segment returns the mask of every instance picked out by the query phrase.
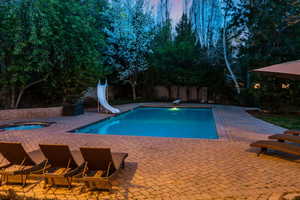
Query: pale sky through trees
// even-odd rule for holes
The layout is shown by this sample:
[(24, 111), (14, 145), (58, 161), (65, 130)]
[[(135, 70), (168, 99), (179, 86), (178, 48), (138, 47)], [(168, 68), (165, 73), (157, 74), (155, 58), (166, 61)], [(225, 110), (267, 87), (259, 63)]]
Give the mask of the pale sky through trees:
[[(177, 23), (181, 17), (183, 13), (184, 1), (185, 0), (170, 0), (171, 7), (170, 10), (170, 16), (172, 20), (174, 20), (175, 23)], [(151, 1), (152, 6), (155, 7), (157, 6), (160, 0), (149, 0), (147, 1)]]

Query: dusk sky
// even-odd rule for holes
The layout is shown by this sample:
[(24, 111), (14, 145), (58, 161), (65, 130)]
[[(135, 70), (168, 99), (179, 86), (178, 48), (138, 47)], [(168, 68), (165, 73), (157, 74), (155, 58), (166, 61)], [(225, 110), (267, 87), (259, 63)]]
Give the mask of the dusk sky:
[(171, 18), (176, 21), (178, 21), (182, 15), (183, 11), (183, 0), (172, 0), (171, 6), (171, 10), (170, 15), (171, 13)]
[[(184, 3), (183, 5), (184, 0), (170, 0), (171, 4), (170, 5), (170, 11), (171, 19), (175, 21), (173, 22), (177, 22), (181, 17), (183, 12)], [(151, 1), (152, 6), (155, 7), (157, 6), (160, 0), (149, 0), (147, 1)]]

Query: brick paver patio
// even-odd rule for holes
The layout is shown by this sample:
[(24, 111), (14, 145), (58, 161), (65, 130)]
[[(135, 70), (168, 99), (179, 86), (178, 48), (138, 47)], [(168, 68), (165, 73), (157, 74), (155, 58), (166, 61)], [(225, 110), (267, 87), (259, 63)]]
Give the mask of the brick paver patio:
[[(129, 152), (125, 168), (114, 182), (114, 187), (112, 193), (98, 191), (80, 194), (80, 187), (76, 187), (71, 190), (60, 188), (53, 188), (48, 191), (43, 190), (40, 183), (34, 187), (30, 185), (24, 189), (19, 186), (1, 186), (0, 191), (5, 191), (12, 188), (19, 194), (33, 197), (59, 199), (131, 199), (142, 200), (147, 199), (152, 200), (165, 199), (179, 200), (244, 199), (274, 199), (278, 199), (283, 193), (300, 191), (300, 168), (299, 157), (274, 152), (258, 157), (256, 155), (257, 150), (249, 147), (250, 142), (261, 139), (266, 139), (269, 134), (281, 133), (284, 129), (267, 123), (252, 117), (242, 107), (224, 106), (214, 106), (213, 110), (220, 139), (214, 140), (198, 139), (165, 138), (147, 137), (76, 134), (66, 132), (72, 129), (104, 118), (111, 115), (88, 112), (82, 116), (45, 119), (36, 119), (46, 121), (53, 121), (57, 123), (47, 128), (25, 131), (17, 131), (1, 132), (0, 139), (4, 141), (17, 141), (22, 142), (29, 153), (37, 150), (40, 143), (69, 144), (72, 150), (77, 150), (81, 146), (93, 146), (110, 147), (114, 151)], [(123, 111), (130, 109), (140, 104), (131, 104), (118, 107)]]

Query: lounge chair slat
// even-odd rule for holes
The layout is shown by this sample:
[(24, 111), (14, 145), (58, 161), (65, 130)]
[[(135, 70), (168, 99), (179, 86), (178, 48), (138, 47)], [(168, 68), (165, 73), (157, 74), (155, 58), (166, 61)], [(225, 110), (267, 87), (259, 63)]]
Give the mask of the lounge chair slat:
[(1, 176), (1, 181), (0, 181), (2, 184), (2, 180), (7, 180), (7, 182), (12, 183), (20, 183), (24, 185), (26, 185), (26, 181), (29, 174), (41, 174), (43, 169), (46, 167), (46, 162), (44, 161), (38, 164), (35, 163), (27, 153), (24, 149), (21, 143), (7, 142), (0, 142), (0, 152), (6, 159), (9, 163), (8, 165), (2, 167), (0, 172)]
[[(80, 150), (84, 160), (87, 162), (88, 169), (91, 170), (95, 171), (100, 170), (106, 171), (108, 167), (110, 162), (112, 161), (112, 157), (111, 152), (109, 148), (101, 148), (85, 147), (81, 147)], [(117, 169), (112, 169), (115, 170)]]
[(273, 135), (269, 136), (269, 139), (275, 139), (281, 141), (288, 141), (300, 144), (300, 136), (296, 136), (287, 134), (275, 134), (277, 135)]
[(299, 155), (300, 157), (300, 146), (295, 145), (287, 143), (280, 142), (274, 141), (258, 141), (251, 144), (249, 145), (252, 147), (256, 147), (260, 148), (269, 149), (280, 151), (292, 154)]
[(86, 161), (89, 169), (92, 170), (101, 170), (106, 171), (111, 162), (111, 164), (112, 164), (110, 169), (112, 173), (120, 168), (121, 163), (125, 160), (128, 155), (129, 154), (125, 153), (111, 152), (110, 148), (101, 148), (85, 147), (81, 147), (80, 150), (84, 160)]
[(82, 165), (78, 166), (74, 159), (72, 154), (68, 146), (66, 145), (58, 145), (40, 144), (40, 148), (42, 152), (51, 166), (43, 175), (45, 179), (45, 187), (48, 185), (52, 186), (53, 185), (67, 186), (70, 187), (72, 186), (72, 181), (69, 177), (75, 176), (83, 171), (83, 169)]
[(80, 151), (85, 162), (88, 170), (83, 176), (78, 178), (79, 181), (84, 182), (87, 188), (92, 189), (111, 189), (112, 187), (110, 181), (117, 173), (121, 167), (124, 167), (124, 162), (128, 154), (126, 153), (112, 153), (110, 148), (101, 148), (85, 147), (81, 147)]
[(70, 168), (74, 168), (78, 167), (77, 163), (76, 163), (68, 146), (66, 145), (53, 145), (45, 144), (41, 144), (39, 145), (42, 152), (47, 159), (49, 163), (51, 166), (56, 167), (65, 167), (67, 166), (69, 161), (70, 161), (69, 166)]
[(295, 135), (299, 136), (300, 134), (300, 130), (288, 130), (284, 132), (284, 134)]
[(113, 160), (116, 167), (118, 169), (121, 167), (124, 162), (124, 161), (128, 155), (129, 154), (125, 153), (113, 152), (112, 155)]
[(20, 165), (23, 161), (23, 165), (34, 165), (36, 164), (27, 153), (24, 149), (21, 143), (7, 142), (1, 142), (0, 145), (0, 152), (11, 164)]

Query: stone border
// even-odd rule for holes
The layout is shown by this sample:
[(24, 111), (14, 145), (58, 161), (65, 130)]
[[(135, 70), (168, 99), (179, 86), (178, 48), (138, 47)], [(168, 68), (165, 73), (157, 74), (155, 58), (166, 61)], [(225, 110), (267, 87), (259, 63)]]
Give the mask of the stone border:
[[(192, 139), (209, 140), (213, 140), (228, 139), (228, 136), (223, 129), (220, 129), (221, 124), (220, 126), (217, 122), (215, 107), (214, 105), (172, 105), (174, 104), (166, 105), (157, 105), (153, 104), (145, 105), (141, 104), (125, 110), (124, 110), (119, 113), (115, 114), (108, 114), (111, 116), (104, 117), (104, 118), (91, 123), (86, 124), (72, 129), (65, 132), (71, 133), (84, 134), (88, 135), (91, 134), (93, 135), (93, 133), (84, 133), (76, 132), (77, 130), (82, 129), (95, 124), (105, 121), (117, 116), (122, 115), (133, 110), (140, 108), (185, 108), (204, 109), (210, 109), (212, 112), (213, 120), (214, 120), (217, 137), (216, 139), (198, 138), (182, 138), (164, 137), (160, 137), (158, 138), (186, 139)], [(152, 136), (129, 136), (131, 137), (154, 137)], [(121, 135), (123, 136), (127, 136), (129, 135)], [(120, 136), (118, 135), (113, 135), (116, 136)]]
[(150, 107), (157, 108), (175, 108), (173, 107), (180, 108), (204, 108), (211, 109), (215, 107), (211, 105), (179, 105), (181, 104), (177, 105), (171, 104), (173, 105), (142, 105), (138, 107), (148, 107), (152, 108)]
[[(51, 126), (53, 124), (55, 124), (55, 122), (45, 122), (37, 121), (33, 121), (31, 122), (18, 122), (12, 123), (1, 125), (0, 126), (0, 132), (6, 131), (10, 131), (9, 130), (5, 130), (5, 128), (8, 128), (22, 126), (38, 125), (39, 125), (43, 126), (39, 128), (43, 128)], [(24, 130), (26, 130), (25, 128)]]
[(0, 110), (0, 120), (12, 120), (27, 119), (40, 118), (44, 118), (57, 117), (62, 115), (62, 108), (60, 105), (60, 107), (40, 108), (19, 109)]

